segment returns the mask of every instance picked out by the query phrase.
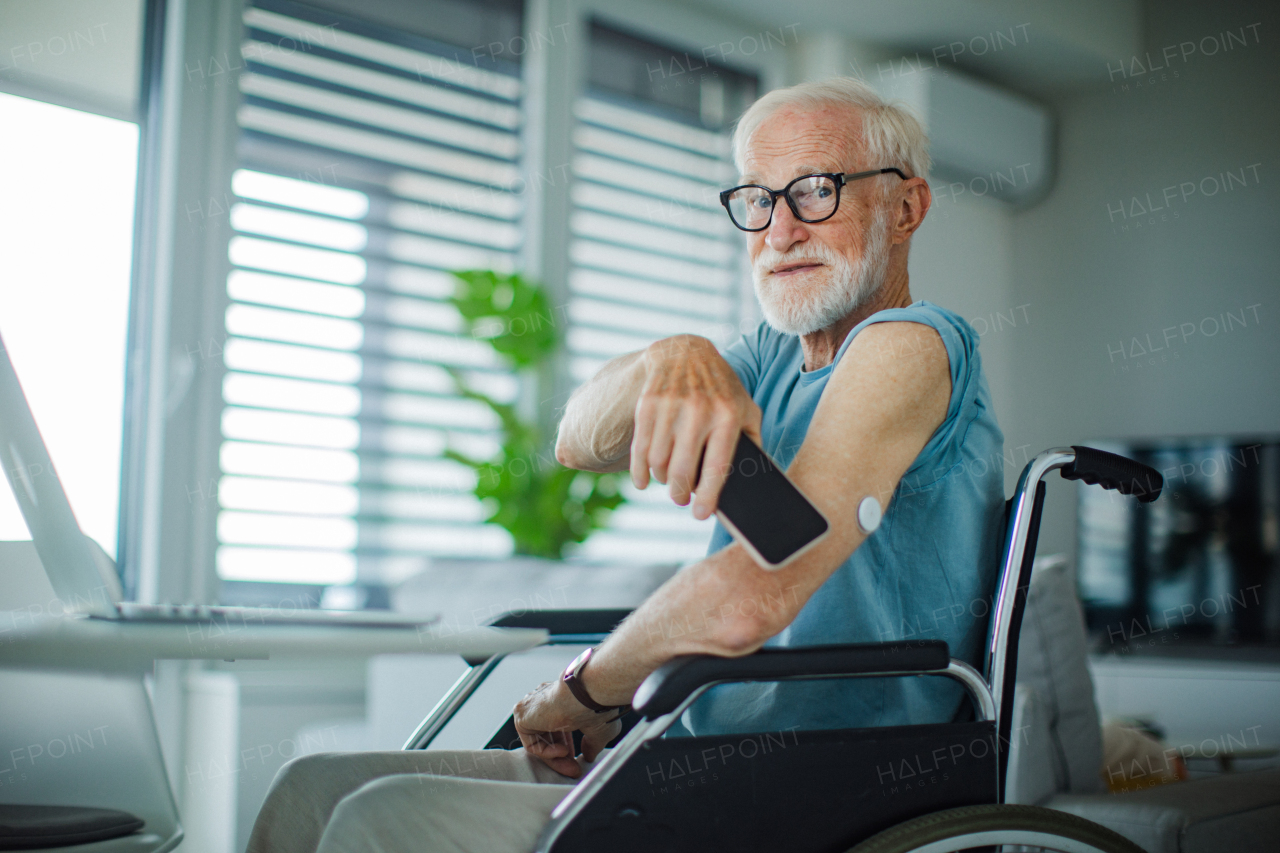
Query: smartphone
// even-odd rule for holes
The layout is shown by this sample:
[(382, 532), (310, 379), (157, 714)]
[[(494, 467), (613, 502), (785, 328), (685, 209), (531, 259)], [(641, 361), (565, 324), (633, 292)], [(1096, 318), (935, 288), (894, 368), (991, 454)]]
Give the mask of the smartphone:
[(770, 570), (781, 568), (823, 538), (830, 526), (822, 514), (787, 477), (783, 470), (763, 450), (744, 434), (740, 434), (731, 470), (720, 493), (716, 514), (720, 521), (762, 567)]

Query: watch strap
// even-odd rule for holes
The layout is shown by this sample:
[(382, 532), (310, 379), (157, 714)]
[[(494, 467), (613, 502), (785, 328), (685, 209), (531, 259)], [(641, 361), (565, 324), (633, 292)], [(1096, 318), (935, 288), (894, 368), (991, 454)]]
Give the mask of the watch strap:
[(589, 660), (595, 647), (586, 650), (574, 660), (564, 672), (562, 679), (574, 697), (584, 706), (597, 713), (604, 713), (622, 709), (624, 714), (630, 706), (626, 705), (614, 706), (606, 706), (595, 701), (588, 693), (580, 678), (581, 671)]

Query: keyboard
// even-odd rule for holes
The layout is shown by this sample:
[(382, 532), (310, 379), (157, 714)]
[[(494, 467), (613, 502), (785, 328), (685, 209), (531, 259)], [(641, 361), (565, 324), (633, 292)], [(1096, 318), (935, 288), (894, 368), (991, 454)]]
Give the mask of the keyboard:
[(184, 604), (144, 604), (132, 602), (121, 602), (114, 605), (115, 615), (95, 615), (94, 618), (129, 622), (172, 623), (188, 624), (213, 622), (263, 626), (286, 625), (385, 627), (390, 628), (423, 627), (439, 622), (438, 614), (408, 614), (382, 610), (335, 610)]

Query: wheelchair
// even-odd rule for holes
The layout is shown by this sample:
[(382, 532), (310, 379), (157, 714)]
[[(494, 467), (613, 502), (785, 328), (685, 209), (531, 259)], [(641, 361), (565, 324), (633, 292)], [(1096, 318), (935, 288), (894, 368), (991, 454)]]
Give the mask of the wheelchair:
[[(805, 853), (948, 853), (967, 850), (1035, 850), (1065, 853), (1142, 853), (1141, 848), (1111, 830), (1075, 815), (1040, 807), (1004, 803), (1019, 636), (1049, 471), (1153, 502), (1164, 487), (1161, 474), (1143, 464), (1090, 447), (1048, 449), (1028, 463), (1006, 508), (1004, 551), (990, 614), (984, 671), (951, 657), (946, 642), (936, 640), (762, 650), (738, 659), (693, 654), (673, 659), (651, 674), (638, 689), (621, 735), (555, 809), (536, 846), (537, 853), (763, 851)], [(898, 678), (945, 676), (962, 684), (972, 703), (972, 716), (954, 722), (873, 728), (681, 737), (661, 737), (706, 689), (724, 683), (839, 678)], [(539, 627), (549, 631), (548, 645), (581, 645), (599, 642), (629, 613), (623, 609), (510, 613), (491, 623), (500, 627)], [(408, 740), (404, 749), (426, 749), (501, 661), (501, 655), (474, 661)], [(655, 766), (662, 781), (701, 772), (719, 755), (714, 784), (687, 784), (678, 796), (662, 795), (654, 783)], [(901, 774), (930, 773), (931, 783), (904, 794), (886, 786), (884, 767), (905, 763)], [(513, 721), (509, 719), (484, 748), (518, 747)], [(735, 754), (751, 760), (728, 761)]]

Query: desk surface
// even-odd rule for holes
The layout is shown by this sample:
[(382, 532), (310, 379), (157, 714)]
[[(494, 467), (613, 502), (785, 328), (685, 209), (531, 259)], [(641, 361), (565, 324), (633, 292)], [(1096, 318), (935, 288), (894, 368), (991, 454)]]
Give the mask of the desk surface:
[(181, 624), (127, 623), (85, 618), (44, 618), (0, 632), (0, 666), (48, 669), (97, 670), (150, 670), (155, 659), (246, 659), (360, 657), (382, 654), (450, 654), (478, 658), (528, 649), (545, 641), (548, 632), (540, 629), (473, 628), (458, 631), (447, 626), (399, 627), (317, 626), (305, 625), (273, 626), (212, 622)]

